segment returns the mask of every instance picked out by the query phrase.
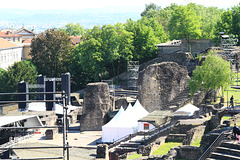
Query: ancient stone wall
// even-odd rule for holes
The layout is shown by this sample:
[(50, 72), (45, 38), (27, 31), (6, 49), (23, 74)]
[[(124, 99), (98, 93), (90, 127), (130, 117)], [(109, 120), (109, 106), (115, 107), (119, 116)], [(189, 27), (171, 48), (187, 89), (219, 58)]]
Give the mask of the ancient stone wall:
[(80, 122), (80, 125), (81, 131), (98, 131), (102, 130), (102, 126), (106, 123), (107, 119), (107, 115), (106, 117), (107, 112), (111, 110), (110, 94), (108, 85), (109, 84), (100, 82), (98, 83), (90, 83), (86, 86), (84, 94), (84, 102), (82, 114)]
[[(214, 46), (214, 42), (213, 44), (212, 40), (208, 39), (201, 39), (197, 40), (190, 40), (191, 50), (192, 53), (195, 54), (201, 53), (203, 51), (207, 48), (213, 47)], [(181, 47), (181, 51), (184, 52), (189, 52), (189, 48), (188, 45), (189, 45), (186, 40), (182, 40)]]
[(205, 129), (205, 127), (206, 126), (203, 125), (193, 128), (187, 132), (185, 140), (183, 141), (183, 145), (189, 145), (193, 142), (197, 140), (197, 139), (202, 137), (204, 133)]
[(139, 99), (141, 104), (145, 107), (147, 111), (151, 112), (155, 110), (168, 109), (163, 107), (172, 100), (182, 92), (187, 86), (187, 82), (189, 79), (188, 72), (186, 68), (186, 67), (178, 65), (177, 63), (171, 62), (162, 62), (164, 63), (154, 64), (149, 66), (145, 69), (139, 73), (138, 83), (139, 87)]

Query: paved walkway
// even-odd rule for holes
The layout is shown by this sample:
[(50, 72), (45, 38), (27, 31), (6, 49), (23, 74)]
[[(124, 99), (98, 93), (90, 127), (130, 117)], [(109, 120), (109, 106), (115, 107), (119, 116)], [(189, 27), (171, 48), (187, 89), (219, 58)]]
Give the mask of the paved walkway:
[[(72, 129), (67, 135), (68, 139), (67, 138), (67, 142), (69, 142), (69, 145), (74, 147), (75, 148), (70, 148), (70, 159), (73, 160), (82, 160), (95, 159), (96, 153), (97, 144), (96, 142), (100, 140), (102, 136), (102, 132), (100, 131), (89, 131), (81, 132), (80, 134), (80, 130), (78, 126), (80, 124), (79, 123), (72, 126), (71, 125)], [(33, 146), (31, 147), (48, 146), (62, 146), (63, 144), (62, 134), (58, 134), (54, 139), (55, 140), (45, 140), (44, 134), (40, 134), (35, 134), (32, 138), (24, 140), (20, 142), (15, 146), (18, 147), (28, 147)], [(58, 148), (54, 149), (43, 149), (21, 150), (16, 150), (16, 152), (20, 158), (31, 158), (50, 157), (58, 157), (62, 156), (63, 150), (64, 149)]]

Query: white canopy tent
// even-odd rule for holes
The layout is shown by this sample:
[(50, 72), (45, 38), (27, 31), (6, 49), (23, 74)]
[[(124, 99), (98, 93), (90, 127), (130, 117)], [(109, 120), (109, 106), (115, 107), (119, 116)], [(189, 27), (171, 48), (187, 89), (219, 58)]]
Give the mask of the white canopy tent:
[(126, 110), (124, 111), (125, 110), (121, 107), (117, 114), (113, 117), (113, 119), (106, 124), (107, 125), (102, 126), (102, 142), (113, 142), (122, 138), (130, 134), (137, 132), (138, 126), (138, 120), (148, 114), (148, 113), (141, 105), (138, 101), (137, 101), (133, 107), (132, 106), (129, 102), (129, 104)]
[(124, 119), (126, 118), (126, 111), (121, 107), (117, 114), (113, 117), (113, 119), (108, 122), (108, 123), (103, 126), (102, 127), (102, 142), (113, 142), (129, 134), (135, 133), (134, 132), (134, 127), (130, 126), (129, 124), (125, 123)]
[(190, 103), (187, 104), (181, 108), (177, 110), (174, 114), (177, 114), (175, 115), (180, 114), (185, 114), (187, 116), (191, 116), (197, 111), (199, 111), (199, 108), (195, 106)]

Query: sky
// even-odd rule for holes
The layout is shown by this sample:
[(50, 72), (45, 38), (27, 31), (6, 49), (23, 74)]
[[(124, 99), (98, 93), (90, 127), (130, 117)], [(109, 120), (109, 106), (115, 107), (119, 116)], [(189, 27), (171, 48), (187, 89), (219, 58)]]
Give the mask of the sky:
[(184, 5), (191, 2), (199, 4), (201, 4), (207, 7), (212, 6), (220, 8), (224, 8), (224, 9), (233, 7), (235, 5), (239, 4), (240, 0), (227, 0), (229, 1), (223, 0), (63, 0), (46, 0), (36, 1), (38, 2), (31, 0), (15, 0), (7, 1), (5, 0), (0, 2), (0, 8), (9, 8), (26, 9), (30, 10), (61, 9), (82, 9), (95, 8), (116, 7), (122, 8), (123, 7), (130, 7), (134, 9), (138, 9), (142, 10), (145, 8), (145, 4), (154, 3), (163, 8), (170, 5), (172, 3), (180, 4)]

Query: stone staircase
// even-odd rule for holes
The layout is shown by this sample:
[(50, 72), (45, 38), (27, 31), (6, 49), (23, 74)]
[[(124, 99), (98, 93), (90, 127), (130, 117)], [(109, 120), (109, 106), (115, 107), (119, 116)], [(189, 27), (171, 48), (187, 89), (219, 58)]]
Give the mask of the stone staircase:
[(123, 153), (130, 152), (137, 152), (139, 148), (139, 146), (142, 144), (137, 141), (131, 141), (131, 140), (126, 142), (122, 142), (118, 145), (120, 146), (117, 146), (115, 150), (118, 151), (125, 152)]
[(178, 106), (176, 107), (178, 108), (173, 108), (173, 111), (175, 111), (179, 108), (178, 107), (181, 107), (190, 100), (190, 93), (189, 88), (186, 88), (186, 89), (182, 91), (179, 95), (174, 98), (174, 99), (164, 106), (164, 108), (172, 106)]
[(227, 141), (223, 141), (219, 147), (217, 147), (215, 152), (212, 152), (209, 158), (206, 159), (209, 160), (240, 160), (240, 143), (237, 142), (239, 141), (229, 140)]

